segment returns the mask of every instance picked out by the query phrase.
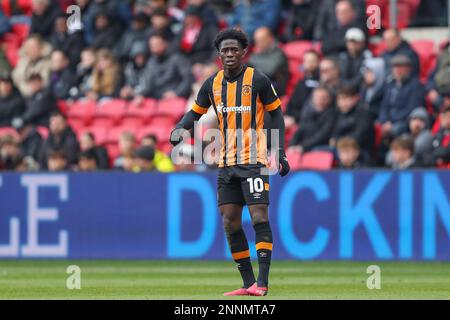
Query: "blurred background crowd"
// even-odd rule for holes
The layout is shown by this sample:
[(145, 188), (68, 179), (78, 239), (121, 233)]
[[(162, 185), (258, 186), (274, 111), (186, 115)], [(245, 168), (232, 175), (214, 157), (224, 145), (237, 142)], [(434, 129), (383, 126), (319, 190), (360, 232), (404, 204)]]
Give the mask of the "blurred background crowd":
[[(389, 0), (239, 0), (235, 1), (205, 0), (76, 0), (0, 0), (0, 170), (25, 171), (41, 170), (66, 171), (122, 170), (136, 172), (149, 171), (206, 170), (206, 165), (174, 165), (170, 158), (169, 132), (184, 112), (190, 108), (202, 82), (221, 68), (212, 43), (219, 29), (237, 27), (245, 31), (252, 42), (245, 62), (268, 75), (282, 100), (286, 127), (287, 153), (293, 169), (315, 169), (381, 167), (400, 169), (423, 167), (449, 168), (450, 159), (450, 53), (448, 39), (407, 41), (399, 29), (415, 27), (425, 28), (447, 26), (447, 1), (398, 0), (395, 26), (390, 11)], [(372, 3), (381, 8), (381, 29), (368, 29), (366, 9)], [(211, 111), (200, 120), (206, 129), (216, 126), (215, 113)], [(80, 22), (66, 13), (66, 8), (74, 4), (80, 7)], [(183, 155), (189, 160), (193, 155), (192, 139), (185, 144)]]

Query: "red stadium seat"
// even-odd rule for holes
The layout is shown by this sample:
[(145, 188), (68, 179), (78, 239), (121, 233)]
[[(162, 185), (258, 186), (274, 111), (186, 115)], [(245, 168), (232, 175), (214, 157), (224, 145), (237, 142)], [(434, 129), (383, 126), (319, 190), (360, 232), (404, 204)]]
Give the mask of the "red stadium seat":
[(125, 117), (123, 118), (122, 118), (119, 125), (122, 126), (133, 126), (137, 128), (139, 128), (144, 125), (145, 122), (144, 119), (137, 117)]
[(176, 124), (176, 120), (170, 115), (164, 114), (159, 114), (152, 117), (152, 118), (149, 124), (151, 126), (173, 126)]
[(31, 16), (32, 14), (32, 0), (17, 0), (17, 3), (18, 5), (25, 15)]
[(183, 115), (186, 111), (186, 99), (182, 98), (173, 98), (169, 99), (165, 99), (158, 101), (157, 107), (158, 113), (159, 114), (161, 114), (168, 115), (177, 120), (183, 116)]
[(15, 67), (17, 64), (19, 60), (19, 49), (13, 46), (8, 46), (6, 47), (6, 51), (5, 53), (8, 60), (12, 67)]
[(47, 139), (47, 138), (49, 134), (49, 129), (46, 127), (42, 126), (38, 126), (37, 129), (38, 133), (40, 134), (43, 139)]
[(71, 118), (76, 118), (81, 119), (84, 121), (85, 125), (88, 125), (91, 121), (95, 112), (96, 108), (96, 104), (94, 101), (86, 100), (79, 100), (74, 103), (68, 110), (68, 117)]
[(0, 127), (0, 137), (7, 135), (18, 136), (18, 134), (17, 132), (14, 128), (10, 127)]
[(302, 155), (300, 151), (298, 151), (291, 149), (287, 149), (286, 154), (287, 157), (289, 162), (290, 168), (293, 170), (299, 170), (302, 168), (301, 163), (302, 165), (301, 161)]
[(301, 162), (301, 169), (322, 170), (328, 170), (332, 168), (333, 161), (334, 157), (332, 153), (327, 151), (313, 151), (311, 152), (307, 152), (302, 155)]
[(142, 128), (138, 130), (137, 137), (139, 141), (145, 136), (150, 134), (154, 134), (160, 142), (164, 141), (168, 141), (170, 133), (172, 129), (172, 127), (166, 126), (161, 126), (157, 125), (159, 126), (150, 126)]
[(75, 118), (70, 118), (70, 116), (67, 120), (68, 123), (73, 130), (77, 133), (85, 127), (85, 124), (83, 119)]
[(120, 151), (117, 143), (114, 144), (112, 143), (106, 145), (106, 149), (111, 163), (120, 155)]
[(375, 44), (372, 44), (371, 49), (371, 50), (374, 56), (378, 57), (382, 55), (386, 50), (386, 43), (383, 41), (381, 41)]
[(126, 112), (127, 102), (124, 100), (118, 99), (106, 101), (98, 105), (96, 111), (94, 115), (94, 120), (101, 119), (107, 119), (111, 120), (114, 124), (118, 123), (124, 116)]
[(130, 103), (127, 108), (125, 114), (125, 118), (139, 118), (143, 120), (145, 124), (146, 123), (157, 113), (157, 107), (156, 100), (154, 99), (144, 99), (143, 103), (141, 105), (137, 105), (133, 103)]
[(299, 62), (301, 64), (303, 60), (303, 56), (306, 51), (313, 49), (313, 43), (310, 41), (293, 41), (295, 42), (290, 42), (288, 43), (283, 46), (283, 50), (289, 60), (294, 60)]
[(26, 24), (14, 24), (12, 27), (12, 32), (16, 34), (21, 40), (22, 43), (27, 37), (28, 37), (30, 28), (30, 25)]
[(426, 81), (428, 75), (432, 70), (434, 61), (436, 58), (435, 46), (435, 42), (431, 40), (415, 40), (411, 42), (412, 48), (416, 51), (419, 56), (420, 60), (420, 74), (421, 80)]

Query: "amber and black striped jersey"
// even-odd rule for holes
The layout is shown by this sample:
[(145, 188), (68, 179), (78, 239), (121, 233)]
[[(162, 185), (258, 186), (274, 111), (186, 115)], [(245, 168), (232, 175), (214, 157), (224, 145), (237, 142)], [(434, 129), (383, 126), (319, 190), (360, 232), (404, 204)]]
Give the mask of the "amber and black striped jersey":
[(191, 110), (199, 114), (205, 114), (212, 105), (217, 115), (221, 136), (221, 148), (219, 162), (219, 167), (250, 164), (260, 164), (267, 165), (267, 139), (263, 130), (264, 122), (264, 112), (274, 110), (280, 106), (281, 102), (267, 76), (250, 67), (245, 66), (240, 74), (232, 79), (226, 79), (223, 69), (206, 80), (199, 91), (196, 101)]

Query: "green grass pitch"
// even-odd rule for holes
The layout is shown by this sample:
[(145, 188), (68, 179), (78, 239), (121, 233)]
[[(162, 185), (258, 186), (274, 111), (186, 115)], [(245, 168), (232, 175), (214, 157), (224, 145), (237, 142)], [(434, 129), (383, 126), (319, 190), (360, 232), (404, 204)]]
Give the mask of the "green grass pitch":
[[(226, 299), (221, 294), (226, 291), (237, 288), (241, 283), (239, 275), (233, 262), (205, 261), (24, 261), (2, 260), (0, 264), (0, 299)], [(270, 278), (271, 282), (269, 296), (262, 299), (450, 299), (450, 263), (424, 262), (311, 262), (273, 261)], [(66, 268), (70, 265), (78, 265), (81, 269), (81, 290), (66, 289)], [(381, 290), (369, 290), (366, 285), (366, 281), (369, 276), (365, 271), (370, 264), (375, 264), (381, 267)], [(256, 297), (242, 297), (242, 299), (261, 299)]]

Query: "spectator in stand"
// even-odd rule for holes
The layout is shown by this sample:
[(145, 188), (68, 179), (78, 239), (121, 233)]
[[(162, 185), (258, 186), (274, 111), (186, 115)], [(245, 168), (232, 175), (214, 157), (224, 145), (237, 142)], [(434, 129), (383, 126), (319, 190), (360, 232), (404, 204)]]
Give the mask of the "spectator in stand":
[(438, 61), (434, 70), (429, 76), (427, 87), (427, 98), (432, 104), (434, 110), (438, 112), (443, 100), (443, 93), (449, 89), (450, 87), (450, 43), (447, 43), (442, 50), (439, 56)]
[(382, 124), (382, 135), (385, 137), (397, 137), (406, 132), (408, 118), (412, 111), (419, 106), (425, 105), (424, 97), (425, 95), (424, 88), (417, 75), (412, 73), (412, 68), (410, 57), (403, 55), (398, 55), (392, 59), (391, 63), (392, 67), (392, 73), (386, 84), (384, 97), (380, 107), (378, 122)]
[(381, 58), (373, 58), (364, 60), (364, 65), (362, 69), (363, 81), (361, 87), (361, 97), (364, 102), (369, 106), (369, 109), (375, 119), (378, 118), (380, 106), (383, 99), (386, 77), (384, 60)]
[(96, 52), (94, 48), (88, 47), (83, 50), (81, 54), (81, 60), (77, 67), (76, 73), (77, 79), (76, 86), (72, 88), (70, 93), (73, 98), (78, 98), (86, 96), (87, 93), (92, 90), (92, 85), (93, 79), (92, 75), (96, 61)]
[(115, 49), (115, 53), (118, 58), (123, 62), (127, 62), (132, 59), (131, 52), (136, 45), (141, 46), (146, 46), (147, 38), (149, 34), (150, 28), (149, 24), (150, 18), (146, 14), (141, 12), (133, 16), (131, 25), (131, 29), (125, 32), (117, 45)]
[(0, 167), (4, 170), (10, 171), (15, 170), (18, 164), (22, 161), (23, 157), (20, 151), (20, 147), (18, 142), (16, 138), (11, 135), (6, 135), (0, 138)]
[(403, 135), (397, 138), (392, 142), (390, 150), (392, 155), (392, 160), (391, 169), (403, 170), (419, 167), (423, 164), (414, 156), (414, 141), (408, 136)]
[(313, 0), (292, 0), (292, 4), (288, 15), (282, 38), (285, 42), (297, 41), (302, 40), (313, 40), (313, 32), (316, 20), (320, 7), (321, 1)]
[(154, 34), (163, 34), (165, 38), (169, 41), (173, 40), (175, 36), (174, 32), (172, 30), (171, 22), (171, 18), (168, 14), (166, 9), (156, 9), (152, 15), (151, 18), (151, 27), (149, 35), (150, 36)]
[(39, 74), (43, 82), (43, 86), (47, 86), (49, 82), (50, 68), (51, 65), (50, 56), (52, 49), (51, 45), (43, 41), (40, 35), (32, 34), (25, 42), (19, 53), (19, 60), (12, 74), (13, 81), (20, 91), (23, 96), (28, 97), (32, 94), (31, 88), (28, 86), (27, 81), (32, 74)]
[(1, 9), (0, 10), (0, 37), (4, 36), (3, 35), (11, 30), (11, 26), (8, 17), (6, 17), (3, 13)]
[(324, 55), (335, 55), (346, 50), (346, 41), (345, 36), (347, 31), (352, 28), (358, 28), (362, 30), (366, 30), (365, 23), (360, 22), (355, 8), (350, 0), (339, 0), (336, 5), (335, 14), (337, 22), (337, 25), (323, 34), (322, 51)]
[(254, 32), (254, 49), (248, 63), (251, 66), (264, 73), (271, 81), (275, 89), (279, 96), (284, 96), (289, 76), (288, 62), (287, 58), (282, 49), (280, 49), (270, 29), (266, 27), (261, 27)]
[[(194, 65), (192, 69), (195, 80), (192, 86), (192, 92), (186, 104), (186, 111), (190, 110), (196, 99), (199, 91), (202, 85), (208, 78), (212, 76), (220, 70), (215, 62), (210, 62), (210, 63)], [(217, 128), (217, 116), (214, 108), (209, 108), (207, 113), (202, 116), (199, 120), (199, 124), (205, 125), (208, 127), (212, 127)]]
[(339, 54), (339, 65), (341, 78), (344, 85), (360, 89), (363, 81), (362, 67), (366, 59), (372, 58), (372, 54), (366, 47), (366, 38), (364, 33), (361, 29), (355, 28), (351, 28), (345, 33), (346, 45), (346, 51)]
[(61, 11), (59, 5), (50, 0), (32, 0), (32, 14), (31, 21), (30, 34), (37, 34), (41, 35), (44, 39), (49, 40), (52, 33), (55, 22), (57, 18), (61, 15)]
[(129, 171), (129, 172), (133, 170), (134, 156), (135, 151), (136, 139), (132, 133), (128, 132), (124, 132), (120, 135), (118, 144), (119, 148), (120, 154), (114, 161), (114, 168), (120, 170)]
[(175, 168), (173, 164), (171, 159), (163, 152), (161, 151), (157, 148), (158, 144), (158, 140), (156, 136), (152, 134), (151, 134), (144, 137), (141, 142), (141, 147), (149, 147), (153, 148), (155, 153), (153, 162), (157, 170), (161, 172), (171, 172), (175, 170)]
[(24, 113), (25, 107), (25, 102), (19, 92), (14, 86), (11, 78), (7, 76), (2, 76), (4, 77), (0, 77), (0, 127), (8, 127), (12, 125), (12, 120), (17, 117)]
[[(54, 112), (50, 118), (49, 135), (45, 141), (41, 150), (40, 161), (41, 169), (47, 169), (49, 158), (53, 151), (57, 150), (61, 152), (64, 156), (68, 165), (71, 166), (77, 163), (78, 158), (79, 146), (75, 133), (67, 123), (64, 115), (58, 112)], [(60, 154), (58, 160), (62, 159)]]
[(32, 124), (38, 126), (49, 126), (49, 118), (52, 113), (58, 109), (56, 99), (49, 88), (45, 88), (42, 78), (39, 74), (32, 74), (29, 78), (27, 83), (30, 88), (32, 93), (31, 97), (26, 99), (26, 108), (24, 113), (20, 116), (13, 119), (12, 124), (15, 128), (19, 128), (27, 124)]
[(339, 90), (337, 97), (337, 114), (329, 145), (333, 148), (336, 148), (337, 142), (340, 138), (347, 137), (351, 137), (356, 140), (363, 152), (365, 157), (369, 157), (373, 146), (374, 138), (374, 126), (372, 117), (366, 105), (361, 101), (358, 90), (351, 86), (347, 86)]
[[(127, 30), (132, 19), (132, 12), (128, 1), (118, 0), (90, 0), (88, 4), (82, 4), (84, 9), (82, 15), (84, 32), (86, 43), (93, 46), (92, 42), (95, 36), (96, 23), (95, 21), (98, 13), (102, 12), (107, 14), (118, 28), (121, 30)], [(115, 38), (113, 43), (114, 45), (119, 38)], [(85, 2), (87, 0), (82, 0), (81, 2)], [(76, 1), (80, 2), (80, 0)]]
[(189, 61), (180, 54), (171, 54), (168, 50), (168, 42), (163, 34), (155, 34), (150, 37), (149, 42), (150, 50), (152, 55), (148, 62), (143, 76), (140, 81), (141, 91), (137, 93), (136, 103), (140, 104), (144, 96), (159, 99), (164, 99), (178, 97), (188, 97), (191, 92), (191, 86), (193, 78)]
[(238, 4), (234, 7), (234, 12), (229, 22), (229, 27), (239, 27), (248, 35), (249, 39), (253, 39), (253, 35), (256, 30), (261, 27), (267, 27), (276, 33), (278, 24), (281, 13), (281, 2), (278, 0), (239, 0)]
[(156, 152), (154, 148), (150, 146), (143, 146), (136, 150), (135, 155), (134, 167), (133, 172), (140, 172), (153, 171), (155, 170), (161, 172), (166, 172), (166, 173), (174, 171), (174, 167), (170, 159), (166, 155), (164, 158), (156, 159)]
[[(339, 25), (336, 14), (336, 5), (340, 0), (313, 0), (313, 2), (317, 2), (319, 4), (320, 8), (317, 16), (314, 17), (315, 21), (314, 26), (313, 38), (318, 41), (322, 40), (324, 36), (330, 31), (336, 29)], [(366, 5), (364, 1), (358, 0), (351, 0), (352, 7), (355, 8), (356, 16), (356, 20), (358, 24), (365, 24), (366, 18)]]
[(142, 89), (138, 86), (140, 85), (140, 80), (144, 75), (146, 65), (148, 58), (148, 53), (146, 47), (146, 45), (140, 42), (136, 42), (131, 49), (130, 54), (131, 61), (126, 64), (124, 71), (124, 79), (125, 83), (124, 87), (120, 90), (120, 97), (123, 99), (131, 100), (135, 92), (138, 92)]
[(412, 111), (409, 117), (408, 128), (408, 133), (414, 142), (414, 156), (422, 162), (426, 159), (428, 154), (432, 152), (432, 148), (433, 136), (430, 130), (430, 122), (429, 115), (427, 111), (424, 107), (419, 107)]
[(66, 153), (62, 150), (51, 150), (48, 155), (47, 161), (46, 164), (46, 169), (51, 172), (55, 172), (70, 171), (70, 165), (69, 165)]
[(79, 140), (80, 146), (80, 150), (83, 152), (92, 151), (96, 158), (96, 164), (99, 169), (105, 170), (109, 168), (109, 159), (107, 150), (103, 146), (95, 144), (95, 139), (94, 135), (90, 132), (86, 132), (81, 135)]
[(360, 147), (356, 139), (349, 137), (343, 137), (338, 140), (336, 145), (338, 160), (337, 168), (344, 169), (359, 169), (365, 167), (366, 163), (362, 160)]
[(202, 19), (202, 13), (199, 7), (193, 6), (188, 6), (185, 11), (185, 16), (183, 28), (175, 41), (175, 48), (190, 61), (191, 65), (208, 62), (214, 60), (215, 55), (215, 51), (212, 44), (217, 33), (217, 28), (212, 25), (206, 24)]
[(95, 152), (91, 149), (87, 149), (89, 150), (81, 151), (79, 155), (78, 166), (79, 171), (84, 172), (92, 172), (97, 170), (98, 168), (97, 160)]
[(115, 23), (115, 21), (111, 19), (107, 12), (101, 11), (96, 14), (95, 19), (95, 23), (94, 36), (91, 43), (91, 46), (97, 49), (104, 48), (112, 50), (117, 43), (121, 36), (122, 32), (119, 24)]
[(75, 68), (80, 61), (80, 56), (82, 51), (84, 47), (84, 40), (82, 31), (78, 29), (73, 29), (69, 30), (67, 26), (67, 20), (65, 16), (60, 16), (56, 19), (54, 29), (50, 38), (50, 42), (52, 46), (55, 50), (60, 50), (66, 53), (69, 59), (71, 68)]
[(312, 94), (312, 98), (310, 101), (310, 106), (306, 105), (301, 115), (300, 122), (300, 126), (298, 130), (294, 135), (290, 143), (290, 148), (303, 152), (307, 152), (319, 147), (328, 145), (332, 132), (336, 116), (336, 112), (333, 103), (333, 95), (327, 87), (323, 86), (316, 87)]
[(316, 51), (310, 50), (303, 55), (303, 61), (302, 70), (304, 75), (303, 79), (298, 82), (290, 99), (287, 105), (284, 118), (286, 129), (291, 127), (300, 121), (300, 117), (304, 104), (309, 98), (313, 89), (319, 85), (319, 72), (320, 56)]
[(382, 55), (385, 61), (387, 68), (387, 72), (390, 73), (393, 66), (392, 66), (391, 62), (394, 57), (399, 55), (403, 55), (408, 57), (411, 62), (411, 72), (413, 76), (419, 76), (420, 68), (420, 61), (418, 56), (407, 41), (402, 39), (399, 31), (394, 29), (387, 29), (383, 34), (383, 39), (386, 44), (387, 49)]
[(91, 90), (86, 93), (87, 98), (91, 100), (99, 100), (105, 98), (114, 98), (119, 96), (123, 83), (123, 75), (120, 66), (111, 52), (107, 49), (100, 49), (96, 55), (96, 62), (92, 74), (92, 83)]
[(217, 28), (219, 23), (217, 15), (211, 7), (207, 0), (189, 0), (187, 1), (188, 5), (197, 7), (200, 13), (202, 21), (207, 25), (213, 27)]
[(29, 124), (17, 129), (19, 136), (19, 141), (21, 148), (22, 154), (27, 158), (29, 163), (33, 162), (33, 167), (38, 167), (38, 162), (40, 154), (43, 140), (41, 136), (37, 130), (35, 126)]
[(432, 144), (433, 148), (431, 162), (432, 160), (433, 165), (440, 167), (447, 167), (450, 162), (450, 105), (447, 105), (441, 110), (440, 115), (440, 128), (434, 137)]
[(76, 85), (77, 79), (75, 74), (70, 67), (70, 62), (64, 51), (58, 50), (54, 50), (51, 56), (51, 66), (50, 83), (50, 87), (54, 96), (58, 99), (62, 99), (64, 100), (70, 98), (70, 91), (72, 87)]
[(328, 57), (324, 57), (320, 63), (319, 68), (319, 78), (320, 84), (327, 87), (331, 92), (334, 97), (338, 90), (341, 85), (340, 75), (340, 71), (338, 63), (336, 59)]

